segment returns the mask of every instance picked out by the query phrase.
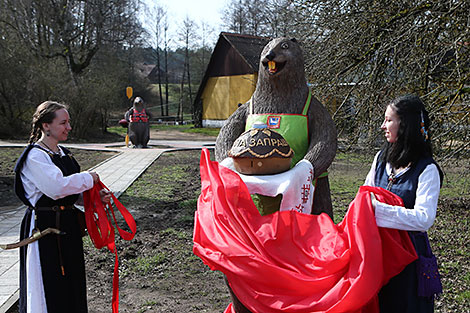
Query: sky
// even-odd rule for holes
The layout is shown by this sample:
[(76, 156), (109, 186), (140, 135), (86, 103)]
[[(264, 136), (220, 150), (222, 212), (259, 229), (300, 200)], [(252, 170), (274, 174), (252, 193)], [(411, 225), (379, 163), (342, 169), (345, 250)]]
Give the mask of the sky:
[(186, 16), (187, 16), (198, 24), (204, 21), (212, 27), (214, 28), (213, 37), (213, 41), (217, 40), (219, 34), (222, 30), (221, 24), (222, 10), (230, 0), (145, 0), (146, 5), (151, 5), (155, 3), (165, 8), (168, 14), (168, 20), (170, 24), (169, 32), (176, 32), (178, 28), (182, 23)]

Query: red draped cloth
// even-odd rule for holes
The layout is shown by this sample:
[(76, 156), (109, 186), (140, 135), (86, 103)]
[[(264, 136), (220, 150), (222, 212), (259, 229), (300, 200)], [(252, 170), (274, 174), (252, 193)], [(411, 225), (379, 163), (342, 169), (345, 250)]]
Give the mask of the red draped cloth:
[[(210, 160), (209, 152), (205, 148), (202, 152), (200, 167), (202, 188), (195, 217), (193, 252), (198, 256), (213, 270), (219, 270), (225, 274), (233, 291), (242, 303), (253, 312), (261, 313), (280, 312), (378, 312), (377, 292), (388, 280), (400, 272), (417, 257), (407, 232), (377, 227), (370, 199), (370, 191), (376, 195), (377, 200), (392, 204), (402, 205), (402, 199), (381, 188), (361, 187), (342, 222), (336, 225), (326, 214), (309, 215), (292, 211), (284, 211), (261, 217), (253, 202), (246, 186), (236, 173)], [(226, 312), (231, 310), (229, 305)]]

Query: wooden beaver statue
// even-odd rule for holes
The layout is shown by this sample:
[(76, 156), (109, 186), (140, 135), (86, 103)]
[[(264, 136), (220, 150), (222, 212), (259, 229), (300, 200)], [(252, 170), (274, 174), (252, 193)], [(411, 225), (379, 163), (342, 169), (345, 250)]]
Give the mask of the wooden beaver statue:
[(274, 39), (267, 44), (261, 54), (257, 85), (251, 99), (246, 103), (242, 105), (230, 116), (221, 130), (216, 140), (215, 153), (216, 160), (220, 162), (226, 158), (234, 142), (242, 133), (251, 128), (254, 123), (259, 122), (267, 124), (269, 128), (275, 130), (285, 138), (295, 153), (292, 163), (294, 165), (303, 158), (311, 162), (314, 168), (314, 176), (317, 180), (315, 185), (314, 202), (312, 210), (313, 214), (327, 213), (332, 218), (332, 207), (328, 177), (324, 175), (335, 157), (337, 146), (337, 135), (334, 123), (326, 108), (315, 98), (311, 94), (305, 78), (304, 63), (301, 49), (296, 40), (282, 37)]
[[(320, 102), (312, 96), (305, 79), (304, 64), (302, 51), (296, 40), (282, 37), (274, 39), (267, 44), (261, 53), (257, 85), (251, 99), (246, 103), (240, 106), (228, 119), (217, 137), (215, 148), (216, 161), (220, 162), (226, 158), (234, 142), (242, 133), (251, 128), (254, 123), (259, 122), (267, 124), (269, 128), (275, 130), (285, 138), (294, 152), (292, 166), (303, 158), (312, 163), (314, 170), (315, 186), (312, 213), (317, 215), (325, 211), (332, 219), (332, 207), (328, 177), (324, 175), (335, 157), (337, 146), (337, 135), (334, 123), (328, 112)], [(226, 280), (233, 302), (233, 307), (236, 313), (250, 312), (238, 299)]]
[(141, 97), (136, 97), (133, 104), (133, 107), (128, 110), (125, 114), (125, 119), (128, 123), (128, 132), (129, 138), (135, 148), (146, 148), (150, 138), (150, 126), (149, 121), (152, 115), (148, 112), (146, 112), (144, 101)]

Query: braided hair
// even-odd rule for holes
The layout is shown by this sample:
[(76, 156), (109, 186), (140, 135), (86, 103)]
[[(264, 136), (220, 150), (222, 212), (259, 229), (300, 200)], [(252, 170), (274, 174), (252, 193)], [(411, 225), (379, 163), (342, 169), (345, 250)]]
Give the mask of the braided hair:
[(45, 101), (38, 106), (33, 116), (32, 123), (32, 128), (29, 140), (29, 145), (37, 141), (41, 137), (42, 125), (44, 123), (52, 123), (52, 122), (56, 116), (55, 112), (61, 109), (67, 109), (66, 105), (57, 102), (51, 101)]

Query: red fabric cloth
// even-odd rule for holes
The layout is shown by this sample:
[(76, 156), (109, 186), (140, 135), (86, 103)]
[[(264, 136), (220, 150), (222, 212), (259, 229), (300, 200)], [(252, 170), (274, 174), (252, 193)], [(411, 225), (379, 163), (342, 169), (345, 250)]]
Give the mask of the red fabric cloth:
[[(210, 160), (209, 151), (204, 149), (201, 156), (201, 175), (202, 191), (198, 201), (193, 238), (193, 251), (213, 270), (219, 270), (225, 274), (233, 291), (242, 303), (253, 312), (371, 312), (378, 311), (376, 295), (383, 285), (417, 257), (407, 232), (377, 227), (370, 199), (370, 192), (375, 192), (378, 201), (394, 204), (402, 204), (401, 199), (384, 189), (362, 186), (342, 222), (336, 225), (326, 214), (309, 215), (292, 211), (284, 211), (261, 217), (245, 185), (236, 173)], [(229, 306), (226, 312), (232, 312)]]
[(119, 275), (118, 268), (119, 264), (115, 241), (115, 230), (110, 219), (111, 215), (120, 236), (125, 240), (132, 240), (136, 231), (136, 223), (133, 217), (128, 211), (112, 193), (111, 196), (114, 204), (121, 214), (130, 231), (126, 231), (119, 227), (117, 223), (114, 210), (111, 201), (104, 206), (101, 200), (99, 192), (102, 189), (110, 190), (99, 180), (90, 190), (88, 190), (83, 193), (87, 230), (92, 241), (96, 248), (100, 249), (106, 246), (110, 252), (114, 253), (115, 257), (115, 262), (113, 275), (112, 312), (117, 313), (119, 309)]

